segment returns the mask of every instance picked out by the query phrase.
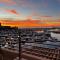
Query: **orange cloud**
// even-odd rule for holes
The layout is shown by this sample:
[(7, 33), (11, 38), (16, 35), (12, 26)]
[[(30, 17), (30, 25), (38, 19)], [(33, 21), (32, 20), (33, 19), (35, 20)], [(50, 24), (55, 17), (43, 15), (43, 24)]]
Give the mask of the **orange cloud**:
[(0, 21), (2, 25), (8, 26), (12, 26), (13, 28), (13, 26), (22, 27), (51, 27), (56, 26), (60, 26), (60, 22), (50, 22), (46, 23), (48, 22), (43, 23), (42, 24), (40, 20), (32, 20), (20, 21), (16, 21), (18, 20), (14, 21), (8, 20), (10, 21), (6, 20), (2, 20)]
[(4, 10), (7, 12), (14, 14), (19, 16), (19, 12), (18, 14), (16, 10)]
[(41, 15), (35, 12), (34, 12), (30, 15), (35, 16), (39, 16)]
[(32, 20), (32, 16), (27, 16), (26, 18), (30, 20)]
[(16, 2), (12, 0), (0, 0), (0, 3), (4, 3), (9, 5), (13, 5), (17, 3)]
[(33, 12), (28, 16), (25, 18), (32, 20), (33, 17), (36, 17), (40, 18), (40, 14), (36, 13), (37, 12)]
[(51, 18), (53, 16), (40, 16), (43, 17)]
[(16, 10), (12, 9), (0, 8), (0, 10), (2, 10), (6, 12), (14, 14), (18, 16), (20, 16), (20, 15)]

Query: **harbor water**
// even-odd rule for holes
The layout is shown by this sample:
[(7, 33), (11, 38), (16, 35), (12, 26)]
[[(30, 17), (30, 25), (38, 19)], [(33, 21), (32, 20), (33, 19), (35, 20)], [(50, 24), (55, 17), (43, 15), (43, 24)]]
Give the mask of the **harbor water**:
[(60, 39), (60, 34), (55, 33), (51, 33), (51, 36), (54, 37), (56, 37), (59, 41)]
[(42, 42), (44, 43), (39, 45), (40, 47), (51, 48), (56, 48), (60, 49), (60, 34), (52, 33), (51, 32), (51, 36), (56, 38), (57, 40), (58, 41), (54, 41), (52, 42), (48, 40), (49, 41)]
[(33, 48), (31, 47), (34, 46), (40, 47), (53, 49), (57, 48), (60, 49), (60, 34), (52, 33), (51, 34), (52, 37), (57, 39), (57, 41), (51, 41), (47, 40), (49, 41), (45, 41), (42, 43), (26, 43), (25, 47), (29, 48)]

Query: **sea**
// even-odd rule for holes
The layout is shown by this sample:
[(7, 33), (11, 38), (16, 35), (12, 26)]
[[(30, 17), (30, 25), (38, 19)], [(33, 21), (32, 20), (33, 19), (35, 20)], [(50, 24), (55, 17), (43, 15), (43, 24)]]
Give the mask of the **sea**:
[(54, 37), (56, 37), (59, 41), (60, 39), (60, 34), (56, 33), (51, 33), (51, 36)]
[(59, 41), (49, 41), (49, 40), (42, 43), (27, 43), (26, 42), (25, 47), (30, 48), (32, 48), (32, 46), (42, 47), (45, 48), (56, 49), (60, 49), (60, 34), (52, 33), (51, 31), (51, 35), (52, 37), (57, 39)]

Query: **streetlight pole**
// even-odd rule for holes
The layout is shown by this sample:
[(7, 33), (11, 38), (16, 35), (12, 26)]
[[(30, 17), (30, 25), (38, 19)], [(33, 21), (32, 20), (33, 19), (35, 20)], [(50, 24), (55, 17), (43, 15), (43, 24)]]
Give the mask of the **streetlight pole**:
[(21, 60), (21, 30), (19, 28), (18, 31), (19, 37), (18, 35), (19, 43), (19, 60)]

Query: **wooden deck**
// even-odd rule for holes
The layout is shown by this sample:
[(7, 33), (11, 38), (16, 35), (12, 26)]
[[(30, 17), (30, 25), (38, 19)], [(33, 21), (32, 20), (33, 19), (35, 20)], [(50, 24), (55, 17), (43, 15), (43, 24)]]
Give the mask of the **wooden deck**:
[[(22, 53), (21, 56), (20, 60), (34, 60), (32, 59), (37, 60), (60, 60), (60, 50), (59, 49), (55, 49), (43, 48), (39, 48), (35, 47), (31, 49), (24, 48), (21, 52)], [(19, 59), (14, 59), (19, 56), (19, 52), (18, 51), (4, 48), (2, 50), (1, 48), (0, 55), (0, 60), (15, 60), (13, 59), (17, 60)]]
[(25, 53), (36, 56), (43, 59), (40, 60), (43, 60), (45, 59), (48, 60), (46, 59), (51, 60), (60, 60), (60, 50), (59, 49), (55, 49), (43, 48), (39, 48), (27, 49), (26, 47), (25, 51), (22, 52)]

